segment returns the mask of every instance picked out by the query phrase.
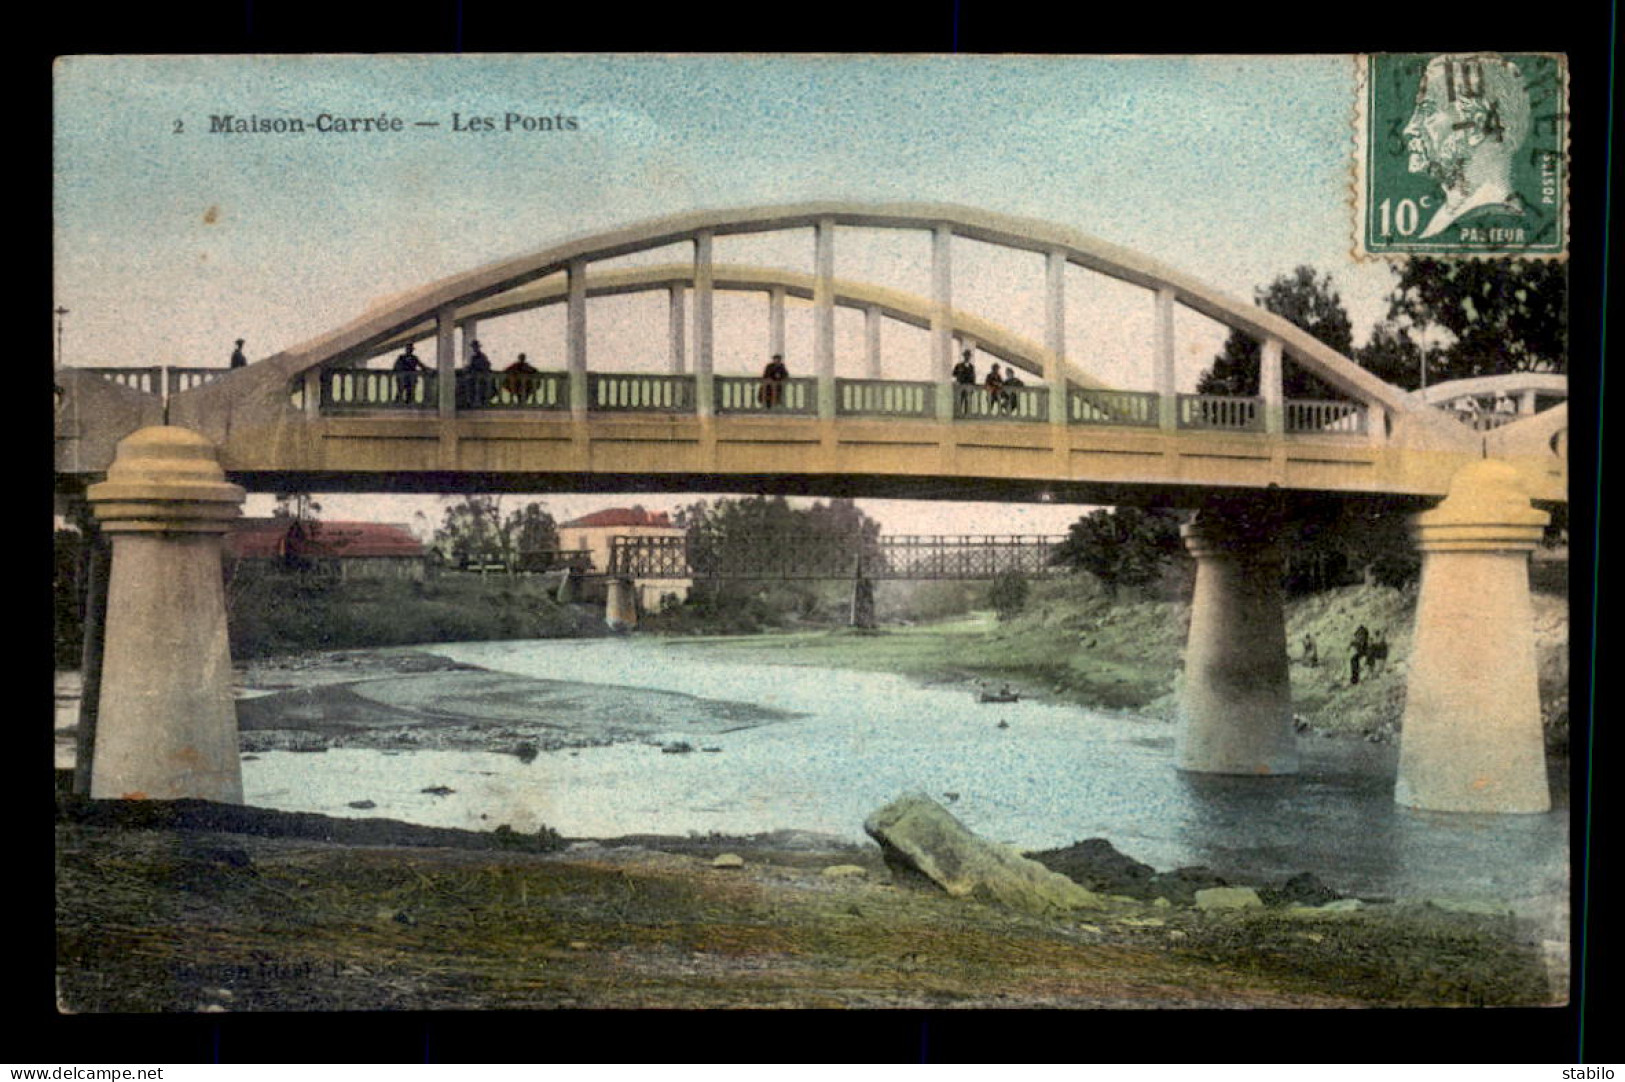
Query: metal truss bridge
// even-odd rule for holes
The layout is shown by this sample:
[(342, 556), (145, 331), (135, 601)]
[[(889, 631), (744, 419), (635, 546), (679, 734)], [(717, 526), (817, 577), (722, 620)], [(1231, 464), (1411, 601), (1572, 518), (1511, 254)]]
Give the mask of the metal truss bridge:
[(1050, 558), (1063, 537), (1043, 535), (974, 536), (910, 535), (884, 536), (853, 544), (817, 536), (767, 534), (728, 539), (712, 553), (682, 537), (613, 537), (608, 575), (636, 579), (731, 579), (838, 580), (846, 579), (981, 580), (1014, 571), (1030, 578), (1063, 575), (1067, 569), (1050, 565)]

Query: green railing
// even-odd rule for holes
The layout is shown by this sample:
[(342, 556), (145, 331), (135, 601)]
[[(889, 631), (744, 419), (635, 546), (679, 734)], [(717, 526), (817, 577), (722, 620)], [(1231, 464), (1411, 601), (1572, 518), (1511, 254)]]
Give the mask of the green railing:
[(598, 411), (646, 411), (680, 413), (692, 413), (695, 408), (695, 378), (688, 375), (668, 375), (588, 373), (588, 409)]
[(1177, 396), (1177, 424), (1180, 429), (1198, 429), (1244, 431), (1263, 431), (1263, 399), (1258, 397), (1216, 396), (1181, 394)]
[(854, 416), (935, 417), (937, 387), (934, 383), (919, 381), (892, 381), (861, 379), (836, 379), (836, 414)]
[(1048, 388), (1022, 385), (1002, 387), (996, 394), (981, 386), (955, 385), (955, 418), (989, 420), (1048, 421)]
[(1146, 427), (1154, 428), (1160, 425), (1160, 396), (1153, 392), (1118, 391), (1094, 389), (1072, 389), (1068, 396), (1068, 423), (1077, 424)]
[(810, 378), (796, 378), (774, 383), (756, 377), (714, 376), (716, 413), (759, 413), (815, 415), (817, 411), (817, 380)]
[(1368, 427), (1368, 412), (1363, 404), (1343, 401), (1305, 400), (1290, 400), (1285, 403), (1285, 428), (1287, 432), (1365, 435)]

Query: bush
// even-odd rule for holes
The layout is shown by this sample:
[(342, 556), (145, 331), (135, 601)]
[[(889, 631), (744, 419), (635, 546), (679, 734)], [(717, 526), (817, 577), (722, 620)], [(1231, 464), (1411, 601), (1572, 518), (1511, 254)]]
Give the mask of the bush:
[(1019, 614), (1026, 605), (1030, 594), (1030, 585), (1027, 579), (1018, 572), (1006, 571), (994, 578), (990, 587), (988, 596), (989, 602), (1000, 620), (1007, 620)]

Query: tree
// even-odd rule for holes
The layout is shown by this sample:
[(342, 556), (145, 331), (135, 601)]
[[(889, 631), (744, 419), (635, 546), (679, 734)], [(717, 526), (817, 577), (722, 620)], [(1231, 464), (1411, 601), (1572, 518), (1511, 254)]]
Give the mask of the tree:
[(1389, 321), (1424, 334), (1435, 326), (1447, 332), (1451, 340), (1430, 352), (1428, 382), (1529, 371), (1565, 373), (1567, 356), (1567, 265), (1551, 261), (1482, 260), (1443, 260), (1418, 257), (1392, 269), (1398, 280), (1389, 300)]
[(314, 566), (307, 554), (307, 546), (319, 536), (321, 529), (319, 517), (323, 507), (308, 493), (284, 493), (276, 495), (272, 518), (286, 520), (287, 525), (281, 550), (281, 562), (284, 569), (295, 571), (308, 571)]
[(1391, 319), (1375, 325), (1366, 344), (1356, 351), (1353, 358), (1363, 367), (1385, 381), (1407, 390), (1417, 390), (1421, 385), (1425, 353), (1429, 370), (1436, 370), (1439, 364), (1437, 347), (1424, 347), (1412, 336), (1410, 327)]
[(1018, 571), (1002, 571), (992, 580), (989, 591), (989, 600), (999, 620), (1007, 620), (1020, 613), (1025, 606), (1030, 592), (1029, 581)]
[(558, 550), (558, 538), (555, 520), (539, 501), (532, 501), (504, 515), (500, 496), (468, 494), (445, 509), (441, 526), (435, 533), (435, 545), (456, 564), (499, 562), (511, 569), (522, 566), (533, 553), (548, 553)]
[[(1353, 346), (1351, 321), (1329, 275), (1319, 275), (1311, 266), (1298, 266), (1292, 274), (1279, 276), (1266, 287), (1255, 291), (1255, 303), (1295, 324), (1328, 346), (1348, 356)], [(1196, 387), (1199, 394), (1257, 396), (1260, 392), (1260, 343), (1250, 335), (1233, 329), (1211, 367), (1200, 378)], [(1283, 388), (1285, 397), (1296, 399), (1342, 399), (1343, 395), (1302, 368), (1283, 363)]]
[(1169, 561), (1183, 551), (1178, 514), (1164, 509), (1127, 506), (1114, 509), (1098, 509), (1081, 518), (1071, 526), (1067, 537), (1051, 555), (1051, 563), (1087, 571), (1094, 575), (1115, 595), (1120, 587), (1144, 587), (1156, 582)]

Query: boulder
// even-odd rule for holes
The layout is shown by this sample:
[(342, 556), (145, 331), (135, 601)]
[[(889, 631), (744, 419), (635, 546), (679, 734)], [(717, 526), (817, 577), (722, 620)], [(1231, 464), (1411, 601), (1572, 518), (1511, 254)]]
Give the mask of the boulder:
[(1322, 882), (1311, 872), (1303, 872), (1289, 878), (1279, 888), (1264, 888), (1259, 892), (1266, 905), (1286, 907), (1315, 907), (1338, 899), (1340, 895)]
[(1047, 914), (1082, 908), (1105, 908), (1105, 898), (1007, 847), (979, 838), (936, 801), (922, 793), (910, 793), (871, 814), (865, 821), (865, 831), (879, 844), (886, 862), (902, 882), (928, 880), (952, 896), (995, 902), (1030, 913)]
[(1188, 906), (1194, 904), (1196, 891), (1205, 889), (1228, 886), (1228, 882), (1204, 866), (1182, 867), (1171, 872), (1160, 872), (1152, 876), (1147, 887), (1156, 896), (1166, 897), (1175, 905)]
[(1151, 880), (1155, 873), (1153, 868), (1121, 853), (1105, 838), (1093, 838), (1062, 848), (1029, 853), (1029, 857), (1051, 870), (1064, 875), (1090, 890), (1148, 901), (1153, 895)]
[(1257, 892), (1251, 888), (1226, 886), (1196, 890), (1194, 900), (1196, 908), (1203, 910), (1236, 909), (1262, 907), (1263, 903)]
[(711, 866), (715, 868), (737, 869), (745, 867), (745, 861), (740, 855), (732, 853), (723, 853), (712, 859)]

